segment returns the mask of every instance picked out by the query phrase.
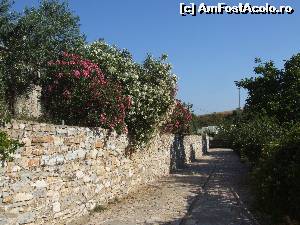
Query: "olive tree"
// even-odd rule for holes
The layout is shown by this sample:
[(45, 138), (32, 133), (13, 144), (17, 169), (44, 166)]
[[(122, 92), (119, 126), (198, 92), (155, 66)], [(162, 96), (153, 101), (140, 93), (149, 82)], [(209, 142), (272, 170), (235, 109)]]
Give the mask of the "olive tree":
[(43, 73), (45, 67), (49, 61), (54, 59), (60, 55), (60, 53), (66, 51), (71, 52), (83, 46), (85, 41), (84, 36), (80, 33), (79, 18), (73, 14), (69, 8), (67, 3), (56, 0), (41, 0), (38, 7), (25, 8), (24, 13), (10, 13), (12, 4), (11, 0), (0, 0), (0, 37), (2, 64), (3, 70), (5, 74), (4, 81), (8, 89), (8, 95), (12, 98), (26, 90), (32, 84), (38, 84), (41, 80)]

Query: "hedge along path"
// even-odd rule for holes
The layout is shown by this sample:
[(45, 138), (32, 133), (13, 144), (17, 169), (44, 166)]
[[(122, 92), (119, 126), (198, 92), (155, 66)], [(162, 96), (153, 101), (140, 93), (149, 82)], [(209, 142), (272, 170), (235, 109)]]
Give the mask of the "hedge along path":
[(173, 225), (259, 225), (247, 207), (252, 200), (251, 196), (248, 189), (247, 178), (248, 169), (245, 165), (241, 163), (238, 157), (232, 150), (224, 149), (211, 149), (209, 153), (200, 159), (192, 163), (184, 169), (151, 185), (145, 187), (125, 199), (113, 203), (106, 207), (98, 207), (98, 212), (94, 212), (88, 217), (84, 217), (71, 224), (106, 225), (132, 225), (137, 224), (152, 225), (156, 224)]

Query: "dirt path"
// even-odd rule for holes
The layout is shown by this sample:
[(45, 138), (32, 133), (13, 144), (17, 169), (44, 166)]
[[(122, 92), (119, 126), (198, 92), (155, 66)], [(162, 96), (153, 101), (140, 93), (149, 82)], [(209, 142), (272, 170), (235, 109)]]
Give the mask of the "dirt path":
[(246, 207), (249, 203), (250, 197), (247, 186), (247, 169), (245, 165), (241, 164), (238, 157), (231, 150), (223, 149), (211, 149), (208, 155), (190, 165), (185, 169), (175, 174), (163, 179), (152, 185), (148, 186), (133, 194), (127, 198), (110, 206), (105, 210), (95, 213), (83, 222), (77, 221), (82, 224), (97, 225), (133, 225), (137, 224), (152, 225), (156, 224), (173, 225), (257, 225), (256, 221), (251, 215)]

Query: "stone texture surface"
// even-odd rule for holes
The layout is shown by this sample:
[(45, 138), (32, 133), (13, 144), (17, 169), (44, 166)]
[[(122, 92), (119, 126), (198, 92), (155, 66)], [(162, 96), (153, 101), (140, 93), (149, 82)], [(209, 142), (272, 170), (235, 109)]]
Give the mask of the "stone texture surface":
[[(62, 224), (69, 223), (80, 216), (88, 214), (96, 205), (104, 205), (116, 198), (122, 198), (135, 191), (142, 185), (155, 182), (158, 178), (167, 176), (177, 163), (173, 161), (178, 160), (176, 152), (182, 152), (190, 158), (181, 160), (189, 162), (192, 154), (201, 155), (201, 139), (197, 136), (186, 137), (183, 139), (170, 134), (157, 135), (149, 144), (147, 148), (138, 151), (130, 156), (126, 156), (125, 151), (128, 144), (128, 138), (124, 135), (118, 135), (102, 129), (95, 129), (36, 123), (32, 122), (13, 121), (3, 129), (11, 136), (23, 142), (24, 146), (17, 151), (12, 162), (6, 162), (0, 171), (0, 224)], [(174, 145), (179, 142), (185, 145)]]
[(195, 225), (199, 224), (212, 225), (258, 225), (257, 221), (251, 213), (248, 208), (251, 204), (252, 199), (250, 194), (248, 180), (247, 182), (248, 174), (248, 170), (247, 166), (241, 163), (239, 158), (233, 151), (226, 149), (211, 149), (208, 153), (210, 163), (212, 168), (208, 178), (200, 189), (197, 197), (192, 202), (188, 212), (182, 220), (181, 225)]
[(39, 86), (32, 86), (28, 92), (16, 98), (14, 106), (14, 111), (15, 115), (19, 117), (38, 118), (42, 115), (41, 105), (40, 101), (42, 88)]
[(202, 151), (202, 140), (200, 136), (198, 135), (188, 135), (190, 136), (185, 136), (183, 139), (183, 145), (185, 154), (185, 163), (190, 163), (196, 160), (201, 158), (203, 154)]
[(212, 149), (206, 155), (194, 162), (184, 169), (172, 175), (142, 189), (123, 200), (112, 204), (107, 208), (100, 212), (96, 212), (89, 217), (83, 217), (71, 224), (75, 225), (83, 224), (94, 225), (159, 225), (256, 225), (257, 223), (248, 210), (246, 205), (250, 205), (251, 199), (248, 188), (247, 177), (248, 168), (240, 162), (238, 157), (233, 151), (225, 149)]

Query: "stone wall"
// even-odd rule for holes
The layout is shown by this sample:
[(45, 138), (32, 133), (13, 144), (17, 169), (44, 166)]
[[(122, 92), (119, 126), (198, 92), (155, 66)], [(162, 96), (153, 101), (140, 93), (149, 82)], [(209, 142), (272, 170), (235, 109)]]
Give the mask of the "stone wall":
[(202, 137), (198, 135), (188, 135), (190, 136), (185, 136), (183, 139), (183, 144), (185, 155), (185, 163), (189, 163), (201, 158), (203, 153), (202, 152)]
[[(174, 164), (176, 148), (174, 135), (169, 134), (159, 135), (152, 140), (148, 147), (129, 156), (124, 153), (129, 142), (125, 134), (120, 136), (115, 133), (109, 133), (105, 130), (35, 123), (14, 121), (3, 129), (12, 137), (21, 140), (25, 145), (16, 152), (14, 162), (5, 162), (0, 171), (0, 225), (7, 224), (67, 224), (82, 215), (86, 214), (97, 205), (103, 205), (116, 198), (122, 198), (140, 186), (154, 181), (160, 177), (168, 175)], [(196, 136), (189, 136), (181, 141), (189, 160), (194, 153), (196, 157), (201, 157), (201, 138)]]
[(195, 135), (186, 135), (188, 136), (175, 135), (174, 138), (173, 145), (171, 149), (171, 171), (184, 168), (186, 165), (196, 160), (201, 158), (203, 153), (202, 145), (203, 141), (201, 136)]
[(205, 155), (208, 151), (210, 146), (210, 138), (207, 134), (203, 134), (202, 137), (202, 151)]
[(15, 100), (14, 107), (14, 112), (15, 116), (19, 117), (32, 118), (38, 118), (40, 117), (42, 113), (40, 100), (41, 96), (41, 92), (42, 88), (39, 86), (32, 86), (28, 92), (22, 95), (17, 97)]

